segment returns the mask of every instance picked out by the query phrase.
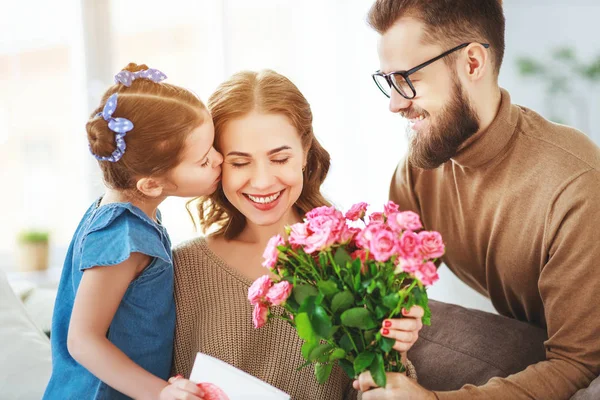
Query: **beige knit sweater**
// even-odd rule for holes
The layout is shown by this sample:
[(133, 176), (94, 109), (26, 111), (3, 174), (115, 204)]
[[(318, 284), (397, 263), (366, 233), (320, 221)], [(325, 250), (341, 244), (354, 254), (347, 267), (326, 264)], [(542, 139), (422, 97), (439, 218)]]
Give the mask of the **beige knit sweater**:
[(258, 330), (252, 326), (252, 307), (247, 298), (247, 293), (252, 282), (226, 263), (210, 250), (205, 239), (197, 238), (174, 249), (175, 277), (175, 290), (177, 313), (174, 356), (174, 372), (189, 377), (196, 353), (202, 352), (222, 360), (288, 393), (292, 399), (306, 400), (311, 399), (357, 399), (357, 393), (352, 387), (352, 380), (336, 365), (328, 381), (322, 385), (316, 382), (312, 365), (296, 372), (296, 369), (305, 362), (301, 354), (302, 341), (298, 337), (294, 328), (277, 318)]

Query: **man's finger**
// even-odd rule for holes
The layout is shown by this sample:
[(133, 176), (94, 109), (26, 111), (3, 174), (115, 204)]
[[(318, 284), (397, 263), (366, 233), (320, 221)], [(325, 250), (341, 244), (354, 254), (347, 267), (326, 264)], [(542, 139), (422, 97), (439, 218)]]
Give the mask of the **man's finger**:
[(382, 388), (376, 388), (363, 393), (362, 394), (362, 399), (365, 400), (375, 400), (388, 398), (386, 396), (386, 390)]
[(367, 391), (368, 390), (373, 387), (378, 387), (374, 381), (369, 371), (365, 371), (359, 375), (358, 381), (359, 383), (359, 390), (363, 392)]

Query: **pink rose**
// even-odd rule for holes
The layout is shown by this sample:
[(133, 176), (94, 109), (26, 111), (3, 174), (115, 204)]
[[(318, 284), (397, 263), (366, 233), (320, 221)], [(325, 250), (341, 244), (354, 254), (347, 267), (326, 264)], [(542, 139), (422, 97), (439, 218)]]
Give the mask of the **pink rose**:
[(392, 201), (389, 201), (388, 203), (384, 205), (384, 213), (387, 217), (388, 216), (393, 213), (398, 212), (399, 208), (399, 206)]
[(280, 305), (286, 301), (290, 294), (292, 290), (292, 285), (287, 281), (281, 281), (271, 287), (266, 295), (266, 300), (270, 303), (275, 306)]
[(376, 230), (372, 236), (368, 247), (370, 252), (377, 261), (382, 262), (386, 261), (395, 253), (396, 247), (396, 239), (394, 234), (387, 225), (380, 224), (378, 230)]
[(359, 202), (361, 203), (354, 204), (346, 214), (345, 217), (346, 218), (352, 221), (356, 221), (360, 219), (364, 218), (368, 205), (368, 204), (364, 202)]
[(323, 206), (314, 209), (307, 213), (306, 217), (307, 229), (309, 233), (317, 233), (323, 231), (327, 231), (328, 233), (327, 247), (339, 240), (339, 236), (346, 225), (346, 220), (341, 212), (332, 207)]
[(304, 250), (307, 254), (311, 254), (317, 251), (323, 250), (330, 246), (333, 242), (331, 233), (329, 229), (324, 229), (316, 232), (307, 237), (304, 244)]
[(339, 241), (340, 243), (345, 244), (349, 243), (353, 240), (355, 239), (356, 235), (360, 232), (359, 228), (345, 226), (340, 234)]
[(253, 323), (254, 327), (258, 329), (259, 328), (263, 326), (264, 326), (267, 321), (268, 317), (268, 310), (269, 310), (268, 306), (262, 303), (259, 303), (254, 306), (253, 315)]
[(272, 281), (268, 275), (263, 275), (254, 281), (248, 291), (248, 298), (250, 303), (254, 305), (265, 301), (265, 297), (272, 285)]
[(419, 236), (415, 233), (407, 229), (401, 236), (397, 243), (399, 252), (402, 257), (407, 258), (418, 258), (420, 255), (420, 240)]
[(421, 281), (426, 287), (433, 285), (439, 278), (435, 264), (432, 262), (428, 262), (421, 265), (420, 269), (414, 273), (415, 277)]
[(304, 245), (309, 234), (306, 223), (297, 223), (290, 226), (289, 242), (293, 247), (302, 246)]
[(407, 230), (415, 231), (421, 229), (422, 225), (420, 220), (419, 215), (411, 211), (405, 211), (403, 212), (393, 213), (388, 216), (388, 224), (394, 231), (399, 232)]
[(395, 273), (405, 272), (410, 274), (414, 274), (420, 268), (423, 263), (420, 259), (409, 258), (399, 257), (398, 262), (397, 269), (396, 267)]
[(314, 209), (307, 213), (306, 218), (306, 230), (308, 235), (303, 241), (304, 251), (309, 254), (318, 251), (324, 250), (330, 247), (339, 240), (341, 234), (346, 227), (346, 220), (341, 212), (332, 207), (322, 206)]
[(379, 212), (374, 212), (370, 214), (369, 219), (369, 224), (379, 223), (383, 223), (384, 221), (384, 217), (383, 213)]
[(418, 233), (420, 239), (421, 245), (421, 253), (424, 258), (439, 258), (444, 254), (445, 250), (445, 246), (442, 240), (440, 233), (435, 231), (423, 231)]
[(264, 261), (262, 265), (267, 268), (272, 269), (274, 268), (276, 264), (278, 259), (279, 251), (277, 247), (285, 244), (285, 242), (280, 235), (274, 235), (269, 241), (267, 245), (263, 254)]
[(368, 249), (371, 241), (374, 235), (380, 228), (381, 223), (374, 223), (376, 224), (371, 224), (362, 229), (356, 236), (356, 242), (361, 248)]

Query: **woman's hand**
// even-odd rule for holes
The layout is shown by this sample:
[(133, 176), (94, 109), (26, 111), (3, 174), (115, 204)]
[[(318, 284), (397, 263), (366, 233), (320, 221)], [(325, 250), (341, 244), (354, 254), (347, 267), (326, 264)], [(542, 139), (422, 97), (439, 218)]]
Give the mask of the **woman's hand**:
[(185, 379), (180, 375), (170, 378), (168, 382), (169, 384), (160, 392), (160, 400), (199, 400), (204, 399), (204, 393), (201, 388), (197, 386), (194, 382)]
[(423, 308), (418, 306), (413, 306), (407, 313), (403, 308), (402, 312), (403, 318), (388, 319), (384, 321), (382, 325), (381, 334), (385, 337), (391, 338), (397, 340), (393, 347), (397, 351), (403, 353), (408, 351), (414, 344), (417, 340), (419, 331), (423, 328), (422, 319), (424, 312)]

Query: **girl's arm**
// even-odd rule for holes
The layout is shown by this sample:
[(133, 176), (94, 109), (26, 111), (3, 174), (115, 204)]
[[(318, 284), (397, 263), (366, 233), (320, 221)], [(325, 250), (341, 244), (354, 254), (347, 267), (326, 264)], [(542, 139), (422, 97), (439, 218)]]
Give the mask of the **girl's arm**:
[(123, 297), (129, 285), (150, 262), (150, 257), (141, 253), (131, 253), (130, 258), (118, 265), (107, 267), (96, 267), (88, 269), (84, 272), (76, 296), (70, 322), (67, 344), (69, 352), (73, 358), (106, 384), (130, 397), (138, 399), (172, 399), (183, 398), (187, 394), (189, 399), (199, 399), (203, 392), (194, 383), (180, 378), (172, 385), (148, 372), (135, 363), (106, 338), (106, 334)]

